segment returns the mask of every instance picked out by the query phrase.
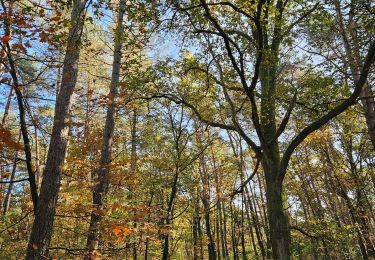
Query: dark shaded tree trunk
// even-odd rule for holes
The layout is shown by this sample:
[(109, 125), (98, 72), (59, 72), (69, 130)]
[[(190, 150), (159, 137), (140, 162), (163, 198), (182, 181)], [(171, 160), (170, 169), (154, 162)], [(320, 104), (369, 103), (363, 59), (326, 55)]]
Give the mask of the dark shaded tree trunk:
[(247, 260), (246, 246), (245, 233), (245, 220), (244, 215), (245, 197), (243, 193), (242, 192), (242, 197), (241, 214), (241, 238), (242, 256), (243, 260)]
[(74, 0), (73, 3), (71, 17), (71, 26), (69, 33), (63, 69), (61, 86), (56, 103), (54, 121), (47, 159), (40, 191), (40, 203), (36, 211), (35, 218), (33, 225), (29, 242), (27, 248), (27, 254), (26, 259), (45, 259), (48, 255), (48, 248), (50, 244), (53, 230), (53, 225), (60, 184), (61, 174), (66, 152), (70, 122), (70, 111), (72, 95), (76, 84), (78, 73), (78, 62), (80, 50), (81, 34), (84, 22), (86, 0)]
[(193, 259), (195, 260), (199, 260), (203, 259), (202, 238), (201, 222), (200, 209), (200, 207), (199, 188), (197, 186), (196, 191), (196, 196), (194, 205), (193, 226)]
[(233, 256), (233, 260), (235, 260), (239, 259), (237, 246), (238, 240), (237, 242), (236, 230), (236, 226), (237, 218), (234, 214), (233, 207), (233, 201), (230, 201), (230, 205), (231, 223), (231, 237)]
[(270, 54), (265, 55), (264, 62), (268, 64), (274, 64), (271, 66), (263, 65), (260, 73), (261, 85), (261, 125), (264, 141), (261, 162), (263, 167), (265, 178), (266, 198), (268, 218), (272, 251), (273, 258), (279, 260), (290, 260), (290, 232), (289, 221), (284, 208), (282, 182), (279, 178), (280, 160), (280, 152), (277, 138), (275, 139), (277, 129), (276, 124), (275, 91), (276, 93), (276, 76), (277, 64), (279, 60), (278, 54), (279, 44), (276, 39), (279, 35), (274, 35), (275, 39), (271, 47), (266, 51)]
[[(37, 206), (38, 202), (38, 193), (35, 179), (35, 175), (34, 170), (32, 164), (32, 157), (31, 148), (27, 125), (26, 120), (26, 112), (24, 103), (24, 99), (22, 91), (22, 85), (19, 80), (17, 73), (16, 63), (12, 55), (12, 51), (9, 42), (4, 42), (5, 50), (9, 66), (10, 71), (9, 72), (11, 76), (13, 85), (9, 95), (6, 109), (3, 118), (3, 122), (6, 119), (9, 108), (10, 102), (10, 98), (12, 94), (12, 88), (15, 91), (17, 100), (19, 116), (21, 132), (23, 140), (23, 148), (25, 155), (26, 159), (25, 161), (28, 174), (28, 179), (30, 186), (31, 199), (32, 199), (34, 211), (36, 211)], [(7, 15), (4, 19), (4, 35), (10, 37), (11, 33), (11, 28), (10, 19)], [(2, 0), (1, 3), (3, 10), (9, 13), (13, 12), (12, 11), (13, 2), (9, 4), (8, 9), (5, 5), (4, 1)]]
[[(177, 185), (179, 177), (179, 168), (177, 167), (172, 186), (171, 194), (170, 195), (168, 204), (167, 213), (165, 224), (170, 228), (172, 216), (172, 212), (175, 196), (176, 198), (177, 189)], [(169, 234), (165, 234), (164, 236), (163, 255), (161, 259), (166, 260), (170, 259), (170, 254), (169, 249), (170, 245), (170, 238)], [(179, 162), (176, 163), (179, 164)]]

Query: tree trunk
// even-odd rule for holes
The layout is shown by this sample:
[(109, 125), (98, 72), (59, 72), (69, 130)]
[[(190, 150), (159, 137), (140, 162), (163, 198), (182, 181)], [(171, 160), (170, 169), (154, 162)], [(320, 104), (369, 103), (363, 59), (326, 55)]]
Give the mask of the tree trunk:
[(36, 186), (38, 187), (40, 184), (41, 175), (40, 177), (39, 155), (39, 147), (38, 138), (37, 127), (38, 126), (34, 125), (34, 133), (35, 151), (35, 163), (36, 181)]
[[(358, 41), (356, 33), (354, 29), (358, 26), (353, 18), (347, 26), (345, 26), (344, 18), (341, 10), (340, 1), (335, 1), (334, 4), (340, 32), (343, 43), (345, 48), (347, 59), (344, 60), (344, 62), (351, 70), (352, 76), (353, 74), (353, 79), (357, 82), (360, 76), (362, 64), (360, 56), (360, 50), (356, 49), (353, 44)], [(363, 86), (360, 96), (363, 109), (364, 109), (366, 122), (368, 130), (368, 134), (374, 148), (375, 148), (375, 100), (370, 86), (368, 83)]]
[[(169, 229), (171, 222), (172, 216), (172, 212), (175, 196), (176, 198), (177, 191), (177, 187), (179, 176), (179, 170), (178, 166), (177, 166), (175, 170), (175, 174), (172, 186), (172, 188), (169, 200), (167, 211), (166, 221), (165, 223)], [(166, 260), (170, 259), (170, 255), (169, 248), (170, 237), (169, 234), (165, 234), (164, 236), (163, 255), (161, 259)], [(177, 161), (177, 165), (180, 163), (178, 162)]]
[[(255, 207), (255, 203), (253, 207), (253, 202), (251, 201), (248, 187), (245, 187), (244, 191), (248, 202), (248, 206), (251, 214), (252, 223), (253, 223), (257, 240), (261, 251), (262, 257), (262, 259), (266, 259), (267, 258), (267, 254), (264, 245), (263, 237), (262, 236), (260, 227), (261, 227), (258, 216), (257, 211)], [(255, 194), (251, 194), (253, 195), (253, 199), (255, 200)], [(250, 215), (249, 218), (250, 220)]]
[(233, 208), (233, 201), (230, 201), (230, 205), (231, 221), (231, 238), (232, 242), (233, 260), (237, 260), (239, 259), (238, 254), (237, 245), (236, 228), (236, 216), (234, 215)]
[(103, 209), (105, 197), (108, 191), (108, 180), (109, 166), (111, 162), (113, 139), (115, 123), (115, 98), (118, 92), (119, 79), (120, 75), (121, 57), (123, 26), (123, 21), (125, 9), (125, 0), (121, 0), (119, 4), (116, 32), (115, 33), (115, 38), (114, 55), (112, 69), (112, 75), (111, 79), (108, 105), (105, 124), (103, 132), (103, 139), (100, 162), (95, 188), (93, 192), (93, 210), (91, 214), (90, 225), (87, 240), (87, 248), (89, 249), (89, 253), (86, 257), (87, 259), (91, 259), (93, 254), (98, 250), (99, 242), (99, 234), (98, 230), (99, 224), (102, 218), (98, 211)]
[(193, 228), (193, 259), (196, 260), (202, 259), (199, 253), (200, 252), (199, 250), (200, 246), (199, 239), (200, 219), (199, 212), (199, 202), (198, 189), (197, 192), (195, 201), (194, 206), (193, 224), (192, 222)]
[[(137, 160), (137, 111), (135, 108), (133, 111), (132, 125), (131, 128), (131, 166), (130, 164), (132, 178), (136, 178)], [(137, 246), (135, 241), (132, 246), (133, 260), (137, 260)], [(136, 231), (137, 225), (137, 220), (135, 217), (134, 219), (133, 227)], [(134, 193), (131, 190), (130, 194)], [(134, 215), (136, 215), (136, 212), (134, 212)]]
[(51, 241), (56, 206), (60, 184), (61, 174), (66, 152), (67, 146), (70, 116), (69, 114), (72, 96), (76, 84), (78, 73), (78, 65), (80, 41), (82, 29), (84, 22), (85, 7), (86, 1), (82, 0), (74, 0), (71, 15), (71, 26), (68, 39), (64, 63), (61, 87), (56, 103), (54, 122), (47, 159), (40, 191), (40, 203), (37, 209), (28, 246), (26, 259), (45, 259), (48, 255), (48, 248)]
[(203, 197), (202, 200), (204, 208), (204, 215), (205, 221), (206, 231), (208, 238), (208, 245), (207, 245), (209, 256), (209, 260), (214, 260), (218, 259), (216, 257), (215, 244), (211, 229), (210, 218), (210, 213), (209, 202), (205, 195), (203, 195), (204, 199)]
[[(14, 154), (14, 163), (12, 169), (11, 175), (9, 180), (10, 182), (7, 189), (5, 197), (3, 203), (3, 216), (5, 216), (8, 210), (9, 210), (12, 192), (14, 184), (13, 182), (15, 178), (17, 166), (18, 158), (18, 152), (17, 150)], [(21, 131), (19, 134), (18, 141), (21, 139)]]
[(18, 152), (15, 152), (15, 156), (14, 163), (12, 169), (11, 175), (9, 180), (10, 182), (7, 189), (5, 197), (3, 203), (3, 216), (5, 216), (9, 208), (10, 204), (13, 187), (14, 183), (13, 182), (15, 178), (15, 175), (17, 166), (17, 162)]
[(282, 186), (277, 180), (278, 174), (278, 169), (279, 159), (275, 153), (271, 151), (265, 151), (263, 157), (262, 162), (266, 180), (266, 194), (267, 202), (268, 218), (270, 229), (270, 235), (272, 250), (272, 255), (275, 260), (286, 260), (290, 259), (290, 253), (289, 249), (290, 243), (290, 230), (288, 218), (285, 213), (283, 205)]
[[(38, 195), (32, 163), (32, 158), (30, 142), (26, 120), (26, 114), (23, 95), (22, 90), (17, 73), (16, 64), (14, 59), (12, 55), (12, 51), (8, 41), (4, 44), (5, 46), (5, 50), (9, 65), (9, 72), (11, 76), (12, 80), (12, 89), (14, 88), (16, 95), (18, 106), (20, 125), (23, 140), (25, 157), (26, 157), (26, 166), (28, 174), (28, 181), (29, 179), (31, 197), (33, 204), (34, 211), (36, 211), (37, 206), (38, 202)], [(10, 37), (11, 33), (11, 26), (10, 21), (8, 16), (4, 20), (4, 29), (5, 35)], [(9, 110), (10, 101), (9, 99), (13, 93), (11, 89), (8, 99), (9, 102), (7, 102), (8, 108), (5, 108), (6, 110), (3, 117), (3, 121), (5, 121), (7, 114), (7, 110)], [(4, 11), (6, 8), (4, 1), (1, 1), (1, 4)], [(8, 8), (9, 9), (14, 5), (11, 1)], [(12, 10), (8, 10), (9, 14)]]
[(4, 110), (2, 121), (2, 125), (5, 125), (6, 119), (9, 113), (9, 110), (10, 106), (13, 93), (13, 87), (11, 87), (9, 94), (7, 98), (7, 100)]
[(243, 260), (247, 260), (246, 248), (245, 233), (245, 224), (244, 211), (245, 197), (243, 193), (242, 194), (241, 212), (241, 238), (242, 256)]
[[(279, 180), (280, 157), (280, 153), (277, 139), (263, 149), (262, 164), (265, 176), (266, 184), (266, 197), (267, 203), (268, 219), (270, 230), (270, 236), (273, 258), (276, 260), (290, 260), (290, 230), (288, 217), (285, 213), (283, 206), (282, 184)], [(275, 88), (275, 72), (267, 70), (263, 72), (262, 79), (262, 102), (261, 106), (262, 112), (262, 127), (264, 135), (265, 143), (271, 142), (276, 133), (275, 106), (274, 94)], [(271, 77), (268, 73), (272, 75)]]

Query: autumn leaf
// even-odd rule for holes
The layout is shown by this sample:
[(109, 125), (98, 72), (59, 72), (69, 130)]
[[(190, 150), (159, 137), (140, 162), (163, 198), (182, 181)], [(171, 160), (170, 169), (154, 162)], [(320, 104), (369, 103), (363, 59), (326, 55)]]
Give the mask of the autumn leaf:
[(54, 21), (59, 21), (61, 18), (58, 16), (54, 16), (56, 17), (52, 17), (51, 20)]
[(12, 47), (13, 50), (19, 50), (24, 52), (25, 51), (27, 50), (20, 44), (13, 44)]
[(48, 41), (48, 37), (46, 33), (45, 32), (41, 32), (39, 35), (41, 43), (42, 42), (47, 42)]
[(3, 43), (6, 44), (11, 40), (11, 36), (10, 35), (6, 35), (1, 38)]
[(12, 135), (10, 131), (10, 130), (4, 128), (0, 126), (0, 149), (9, 148), (13, 150), (18, 150), (22, 149), (22, 146), (18, 143), (13, 141), (12, 139)]
[(129, 236), (132, 232), (132, 230), (130, 228), (118, 225), (115, 225), (111, 227), (113, 234), (114, 234), (116, 239), (116, 243), (120, 244), (124, 237)]
[(99, 251), (98, 250), (94, 250), (91, 254), (90, 259), (95, 260), (101, 259), (101, 255)]

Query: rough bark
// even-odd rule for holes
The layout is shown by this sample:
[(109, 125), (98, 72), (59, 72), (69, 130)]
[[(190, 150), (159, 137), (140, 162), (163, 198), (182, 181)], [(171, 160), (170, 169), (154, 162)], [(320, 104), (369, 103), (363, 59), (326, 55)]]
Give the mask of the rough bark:
[[(350, 19), (349, 25), (345, 26), (344, 18), (341, 10), (340, 1), (334, 1), (335, 8), (339, 29), (340, 34), (342, 39), (346, 54), (346, 59), (344, 59), (344, 62), (348, 68), (350, 68), (354, 81), (358, 81), (361, 71), (361, 66), (362, 66), (360, 57), (359, 50), (354, 47), (353, 46), (352, 42), (358, 42), (358, 38), (356, 33), (354, 29), (357, 27), (354, 19)], [(374, 148), (375, 148), (375, 101), (370, 84), (364, 84), (360, 96), (362, 105), (365, 115), (366, 125), (367, 123), (368, 134)]]
[(86, 257), (86, 259), (91, 259), (93, 255), (99, 248), (99, 233), (98, 229), (102, 216), (98, 213), (103, 209), (106, 195), (108, 191), (108, 180), (109, 166), (111, 162), (114, 130), (115, 126), (115, 98), (118, 92), (118, 88), (120, 75), (121, 55), (123, 28), (123, 23), (125, 8), (125, 1), (121, 0), (119, 4), (115, 37), (114, 55), (112, 69), (112, 74), (111, 79), (108, 105), (105, 124), (103, 132), (101, 156), (100, 161), (95, 188), (93, 192), (93, 210), (91, 214), (90, 225), (87, 240), (87, 246), (89, 253)]
[(81, 34), (84, 21), (86, 0), (74, 0), (71, 15), (71, 26), (68, 37), (62, 76), (61, 88), (57, 98), (53, 126), (48, 153), (40, 191), (40, 203), (37, 208), (30, 238), (27, 248), (27, 254), (26, 259), (45, 259), (48, 255), (48, 250), (51, 240), (56, 207), (60, 185), (61, 174), (66, 152), (68, 139), (68, 134), (70, 123), (70, 111), (72, 95), (76, 84), (78, 72), (78, 63), (80, 51)]

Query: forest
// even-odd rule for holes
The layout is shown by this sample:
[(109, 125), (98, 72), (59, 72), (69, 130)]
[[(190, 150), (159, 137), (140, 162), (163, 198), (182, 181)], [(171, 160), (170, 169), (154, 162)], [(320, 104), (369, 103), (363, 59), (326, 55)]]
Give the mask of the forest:
[(33, 0), (0, 0), (0, 259), (33, 259), (200, 260), (291, 260), (375, 260), (375, 0)]

